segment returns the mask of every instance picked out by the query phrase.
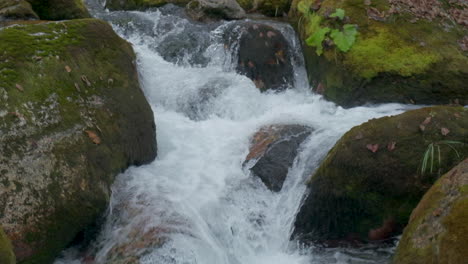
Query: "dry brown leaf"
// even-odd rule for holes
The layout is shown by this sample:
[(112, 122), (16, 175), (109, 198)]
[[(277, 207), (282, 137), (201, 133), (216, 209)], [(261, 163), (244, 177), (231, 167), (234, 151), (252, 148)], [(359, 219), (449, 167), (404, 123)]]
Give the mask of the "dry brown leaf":
[(420, 132), (421, 130), (422, 132), (425, 131), (425, 126), (421, 124), (422, 125), (419, 125)]
[(444, 136), (448, 135), (450, 132), (450, 130), (444, 127), (442, 127), (441, 130), (441, 134)]
[(91, 139), (93, 143), (99, 145), (101, 142), (101, 138), (94, 132), (90, 130), (85, 130), (85, 131), (90, 139)]
[(82, 75), (81, 78), (81, 79), (89, 88), (91, 85), (91, 83), (88, 79), (86, 75)]
[(65, 70), (69, 73), (72, 71), (70, 67), (67, 65), (65, 66)]
[(376, 153), (378, 151), (379, 145), (380, 144), (367, 144), (366, 147), (368, 150), (374, 153)]
[(24, 91), (23, 87), (19, 84), (16, 84), (15, 86), (19, 91), (24, 92)]
[(431, 122), (432, 118), (431, 116), (427, 117), (422, 123), (422, 125), (427, 125)]
[(75, 81), (74, 85), (77, 91), (80, 92), (81, 92), (78, 82), (77, 84)]

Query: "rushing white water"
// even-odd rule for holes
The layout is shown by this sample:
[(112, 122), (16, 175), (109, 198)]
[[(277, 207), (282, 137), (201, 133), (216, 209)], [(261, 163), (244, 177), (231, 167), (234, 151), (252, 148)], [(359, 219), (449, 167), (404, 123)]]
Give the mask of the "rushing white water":
[[(401, 113), (408, 106), (393, 104), (343, 109), (310, 92), (297, 42), (293, 30), (288, 26), (274, 23), (287, 37), (294, 48), (296, 81), (294, 87), (281, 93), (260, 93), (251, 80), (234, 72), (233, 65), (236, 50), (224, 48), (223, 37), (227, 30), (235, 35), (234, 22), (205, 25), (189, 23), (176, 8), (168, 8), (164, 12), (157, 10), (150, 12), (115, 12), (94, 14), (112, 22), (116, 31), (132, 43), (137, 55), (141, 84), (154, 111), (157, 126), (158, 158), (149, 165), (131, 168), (117, 177), (107, 220), (92, 250), (96, 264), (120, 258), (125, 264), (124, 256), (116, 257), (117, 253), (138, 256), (141, 263), (177, 264), (268, 264), (337, 263), (382, 263), (389, 254), (383, 248), (380, 253), (372, 249), (355, 252), (342, 249), (324, 251), (298, 247), (296, 242), (290, 240), (295, 215), (306, 192), (305, 179), (310, 175), (341, 135), (354, 126), (373, 118)], [(289, 173), (280, 193), (272, 193), (242, 165), (248, 152), (250, 138), (261, 126), (270, 124), (301, 124), (313, 127), (315, 131), (301, 147), (300, 153)], [(83, 259), (75, 256), (68, 251), (56, 264), (86, 263)], [(158, 237), (164, 243), (155, 243)]]

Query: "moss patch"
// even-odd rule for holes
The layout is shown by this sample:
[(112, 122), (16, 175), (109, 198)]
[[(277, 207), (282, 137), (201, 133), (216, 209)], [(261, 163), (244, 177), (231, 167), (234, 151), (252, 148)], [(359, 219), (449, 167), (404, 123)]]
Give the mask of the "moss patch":
[(0, 263), (5, 264), (14, 264), (16, 263), (15, 256), (14, 256), (12, 248), (11, 243), (8, 238), (5, 234), (2, 227), (0, 225)]

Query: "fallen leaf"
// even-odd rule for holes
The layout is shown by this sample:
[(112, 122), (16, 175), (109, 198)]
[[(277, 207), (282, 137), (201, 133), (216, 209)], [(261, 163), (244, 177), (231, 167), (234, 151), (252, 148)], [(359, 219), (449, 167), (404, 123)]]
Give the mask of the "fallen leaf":
[(24, 91), (23, 87), (19, 84), (16, 84), (15, 86), (19, 91), (24, 92)]
[(441, 215), (442, 213), (442, 209), (441, 208), (437, 208), (437, 209), (433, 211), (433, 216), (437, 217)]
[(77, 84), (75, 81), (74, 85), (77, 91), (80, 92), (81, 92), (78, 82)]
[(441, 134), (444, 136), (448, 135), (450, 132), (450, 130), (444, 127), (442, 127), (441, 130)]
[(66, 64), (65, 69), (69, 74), (71, 72), (71, 68), (67, 65)]
[(82, 75), (81, 78), (81, 79), (85, 84), (86, 82), (86, 84), (89, 88), (91, 85), (91, 83), (88, 79), (86, 75)]
[(274, 37), (275, 35), (276, 37), (276, 33), (272, 31), (268, 31), (267, 33), (267, 37), (270, 38)]
[(419, 124), (419, 127), (422, 132), (425, 131), (425, 126), (421, 124), (420, 126)]
[(380, 144), (367, 144), (366, 147), (368, 150), (374, 153), (376, 153), (378, 151), (379, 145)]
[(431, 116), (427, 117), (422, 123), (424, 125), (426, 125), (430, 123), (432, 118)]
[(85, 131), (90, 139), (91, 139), (93, 143), (99, 145), (101, 142), (101, 140), (99, 136), (94, 132), (90, 130), (85, 130)]
[(396, 146), (396, 142), (395, 141), (391, 141), (393, 142), (389, 142), (387, 145), (387, 149), (390, 151), (393, 151), (394, 150)]

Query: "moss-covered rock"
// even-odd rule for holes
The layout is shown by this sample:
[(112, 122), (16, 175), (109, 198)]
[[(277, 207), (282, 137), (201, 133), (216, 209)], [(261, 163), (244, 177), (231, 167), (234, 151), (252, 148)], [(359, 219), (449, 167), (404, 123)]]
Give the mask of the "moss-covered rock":
[(82, 0), (26, 0), (32, 4), (33, 9), (39, 16), (43, 20), (63, 20), (70, 19), (89, 18), (90, 15), (87, 9)]
[(275, 17), (282, 16), (288, 13), (291, 5), (292, 0), (237, 0), (241, 7), (248, 12), (257, 12), (263, 14), (267, 16)]
[[(308, 182), (310, 193), (297, 216), (295, 227), (295, 235), (306, 241), (327, 241), (353, 239), (364, 241), (385, 239), (400, 233), (407, 222), (412, 210), (439, 175), (449, 170), (463, 158), (468, 156), (468, 109), (462, 107), (441, 106), (412, 110), (396, 116), (373, 119), (348, 131), (335, 145)], [(421, 170), (426, 152), (427, 153), (426, 171)]]
[(468, 159), (467, 159), (440, 178), (425, 195), (411, 215), (410, 221), (403, 234), (402, 238), (399, 243), (393, 263), (398, 264), (425, 264), (429, 263), (448, 264), (459, 264), (466, 263), (468, 256), (468, 251), (465, 249), (468, 243)]
[(5, 234), (2, 227), (0, 225), (0, 263), (5, 264), (15, 264), (16, 262), (11, 243), (8, 238)]
[(56, 22), (10, 26), (0, 30), (0, 129), (0, 221), (11, 240), (19, 263), (48, 263), (80, 232), (95, 221), (107, 206), (110, 193), (110, 188), (115, 176), (129, 166), (150, 162), (156, 156), (155, 128), (153, 114), (139, 86), (135, 63), (135, 56), (130, 44), (118, 37), (107, 23), (94, 19), (84, 19)]
[(32, 8), (30, 4), (25, 0), (0, 0), (0, 21), (5, 20), (31, 20), (39, 18)]
[(235, 0), (226, 0), (222, 1), (212, 0), (192, 0), (187, 4), (186, 9), (187, 14), (193, 19), (200, 21), (208, 21), (212, 19), (224, 19), (228, 20), (239, 19), (245, 18), (246, 14), (244, 10), (239, 5)]
[[(458, 2), (451, 2), (434, 0), (421, 2), (377, 0), (366, 1), (360, 0), (327, 0), (321, 1), (295, 0), (290, 15), (295, 22), (304, 40), (313, 35), (320, 28), (328, 27), (340, 29), (345, 24), (356, 24), (358, 32), (357, 39), (348, 52), (342, 52), (336, 46), (331, 37), (327, 34), (321, 45), (325, 49), (321, 56), (317, 55), (317, 49), (303, 43), (307, 69), (311, 83), (316, 91), (323, 94), (326, 98), (344, 106), (351, 106), (363, 104), (367, 102), (377, 103), (382, 102), (398, 102), (424, 104), (444, 104), (456, 102), (468, 105), (468, 66), (468, 53), (462, 44), (464, 36), (468, 35), (467, 25), (461, 17), (468, 15), (468, 5)], [(316, 21), (307, 20), (303, 14), (297, 11), (298, 3), (306, 4), (310, 8), (309, 13), (316, 15)], [(329, 15), (341, 8), (346, 12), (342, 21)]]
[(163, 6), (163, 5), (171, 3), (174, 4), (184, 6), (192, 0), (107, 0), (106, 5), (106, 7), (112, 10), (143, 10), (148, 8), (159, 7)]

